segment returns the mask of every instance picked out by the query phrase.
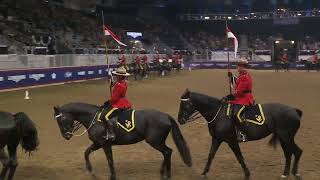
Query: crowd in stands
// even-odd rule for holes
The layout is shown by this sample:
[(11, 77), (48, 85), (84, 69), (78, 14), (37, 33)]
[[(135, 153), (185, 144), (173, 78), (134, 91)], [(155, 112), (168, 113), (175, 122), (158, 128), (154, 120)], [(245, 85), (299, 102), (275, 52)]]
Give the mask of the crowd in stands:
[[(20, 54), (27, 53), (31, 53), (34, 47), (47, 47), (47, 54), (92, 53), (103, 53), (104, 35), (103, 36), (102, 27), (101, 14), (84, 12), (68, 9), (58, 6), (45, 3), (37, 3), (31, 9), (26, 7), (11, 7), (9, 4), (0, 6), (0, 45), (7, 45), (9, 53), (15, 53)], [(189, 54), (206, 54), (211, 51), (224, 49), (226, 45), (226, 37), (223, 35), (215, 35), (207, 31), (194, 28), (185, 29), (174, 25), (164, 21), (147, 21), (121, 13), (117, 14), (105, 14), (106, 23), (119, 37), (128, 47), (121, 46), (111, 39), (111, 37), (107, 37), (107, 41), (108, 53), (116, 54), (129, 53), (163, 53), (168, 54), (172, 53)], [(271, 49), (271, 41), (270, 37), (253, 35), (249, 34), (247, 39), (248, 43), (248, 49), (255, 50), (267, 50)], [(307, 38), (299, 43), (300, 49), (315, 49), (319, 48), (320, 42), (311, 38)], [(143, 37), (133, 38), (126, 35), (127, 31), (141, 32)]]

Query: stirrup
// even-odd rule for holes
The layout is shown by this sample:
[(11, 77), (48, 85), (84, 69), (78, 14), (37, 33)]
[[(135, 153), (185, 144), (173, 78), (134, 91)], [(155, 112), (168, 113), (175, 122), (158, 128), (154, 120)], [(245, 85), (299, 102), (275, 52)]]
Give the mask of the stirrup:
[(109, 131), (107, 131), (107, 135), (103, 136), (103, 138), (107, 140), (108, 142), (108, 140), (115, 141), (116, 137), (113, 133), (113, 136), (110, 132), (109, 134)]
[(240, 131), (238, 129), (237, 138), (239, 142), (247, 142), (248, 141), (245, 134), (244, 134)]

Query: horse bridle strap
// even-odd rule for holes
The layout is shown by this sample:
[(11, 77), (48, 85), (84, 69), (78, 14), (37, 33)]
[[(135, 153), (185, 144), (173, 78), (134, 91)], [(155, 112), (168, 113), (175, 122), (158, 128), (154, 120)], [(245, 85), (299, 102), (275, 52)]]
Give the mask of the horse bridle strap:
[[(184, 121), (187, 122), (191, 122), (198, 119), (202, 117), (202, 116), (198, 110), (196, 110), (195, 113), (194, 113), (186, 120)], [(213, 122), (217, 117), (220, 112), (223, 105), (223, 104), (222, 102), (217, 112), (214, 117), (211, 121), (207, 122), (209, 124)], [(190, 101), (190, 98), (182, 98), (179, 100), (185, 102)]]
[[(70, 134), (74, 136), (79, 137), (83, 135), (88, 132), (89, 129), (91, 128), (95, 121), (97, 115), (99, 111), (99, 109), (95, 114), (95, 115), (91, 122), (89, 127), (86, 129), (85, 129), (83, 133), (79, 134), (73, 134), (76, 133), (82, 126), (83, 125), (79, 122), (74, 123), (72, 126), (72, 130), (71, 132), (69, 131), (65, 133)], [(55, 116), (55, 120), (56, 119), (63, 116), (62, 112), (61, 114), (60, 112), (59, 114)]]

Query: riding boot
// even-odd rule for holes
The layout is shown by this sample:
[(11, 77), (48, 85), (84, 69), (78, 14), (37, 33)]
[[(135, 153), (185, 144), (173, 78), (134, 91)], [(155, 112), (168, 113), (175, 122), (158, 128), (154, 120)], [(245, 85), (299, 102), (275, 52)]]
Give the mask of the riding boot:
[(112, 121), (111, 123), (112, 119), (104, 121), (106, 122), (106, 128), (107, 132), (105, 133), (107, 133), (105, 137), (106, 141), (107, 140), (115, 141), (116, 136), (114, 130), (113, 122)]
[[(246, 142), (248, 141), (246, 137), (245, 133), (243, 133), (236, 125), (235, 131), (236, 129), (237, 140), (240, 142)], [(238, 121), (238, 117), (237, 116), (238, 112), (242, 106), (240, 105), (233, 105), (233, 109), (232, 114), (233, 119), (237, 122)], [(239, 122), (240, 127), (241, 125), (244, 122)], [(242, 114), (240, 118), (242, 119), (246, 119), (243, 117), (242, 118)]]

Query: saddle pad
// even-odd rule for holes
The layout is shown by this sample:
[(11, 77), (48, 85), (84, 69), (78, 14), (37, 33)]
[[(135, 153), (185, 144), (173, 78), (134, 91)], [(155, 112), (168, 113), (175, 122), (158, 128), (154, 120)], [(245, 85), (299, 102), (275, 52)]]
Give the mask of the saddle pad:
[(117, 125), (123, 129), (128, 132), (131, 132), (135, 127), (134, 114), (135, 116), (135, 110), (127, 110), (125, 111), (124, 111), (120, 113), (119, 114), (117, 122)]
[[(260, 105), (262, 104), (255, 104), (257, 105), (249, 106), (242, 106), (238, 112), (237, 115), (237, 119), (238, 119), (240, 123), (245, 122), (253, 123), (254, 124), (259, 125), (263, 125), (265, 121), (265, 118), (262, 106)], [(231, 105), (229, 103), (227, 111), (227, 115), (231, 114), (230, 113), (230, 109)]]

